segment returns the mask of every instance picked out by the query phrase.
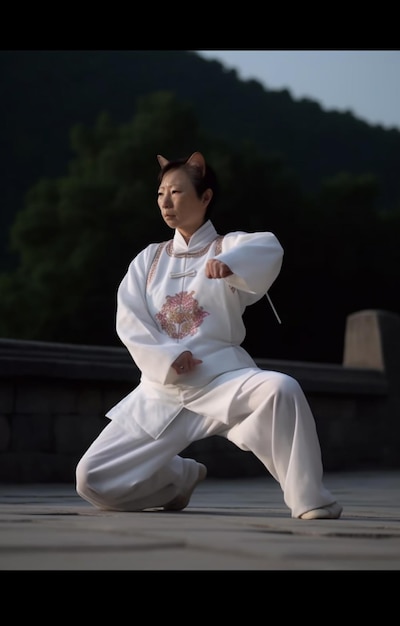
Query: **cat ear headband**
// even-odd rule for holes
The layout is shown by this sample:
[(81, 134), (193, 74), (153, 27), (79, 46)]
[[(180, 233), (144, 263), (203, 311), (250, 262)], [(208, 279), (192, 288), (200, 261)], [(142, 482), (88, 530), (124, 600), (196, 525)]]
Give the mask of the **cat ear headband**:
[[(187, 159), (186, 164), (196, 167), (200, 168), (203, 177), (205, 174), (206, 168), (206, 164), (203, 155), (199, 152), (195, 152)], [(159, 163), (161, 168), (165, 167), (170, 161), (161, 155), (157, 155), (157, 159)]]

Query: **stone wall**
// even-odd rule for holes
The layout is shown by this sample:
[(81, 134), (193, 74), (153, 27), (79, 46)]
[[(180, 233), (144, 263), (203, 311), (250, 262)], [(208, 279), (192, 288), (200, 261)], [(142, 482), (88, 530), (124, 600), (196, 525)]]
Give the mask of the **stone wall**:
[[(139, 380), (139, 373), (125, 348), (110, 348), (0, 339), (0, 483), (73, 482), (76, 464), (86, 448), (108, 422), (105, 413), (136, 386)], [(400, 318), (392, 313), (377, 311), (362, 311), (347, 318), (343, 364), (320, 364), (305, 362), (289, 362), (264, 359), (256, 361), (261, 368), (281, 371), (295, 377), (301, 384), (313, 410), (321, 442), (325, 471), (334, 470), (400, 468), (400, 384)], [(191, 445), (183, 453), (207, 464), (210, 477), (233, 477), (254, 476), (266, 471), (252, 454), (241, 451), (222, 438), (212, 437)]]

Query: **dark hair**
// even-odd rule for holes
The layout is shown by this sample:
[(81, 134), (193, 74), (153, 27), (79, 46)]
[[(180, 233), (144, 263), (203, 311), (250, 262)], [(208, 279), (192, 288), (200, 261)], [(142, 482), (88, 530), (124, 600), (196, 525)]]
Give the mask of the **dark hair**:
[(199, 167), (187, 164), (188, 157), (170, 160), (159, 172), (157, 181), (160, 185), (165, 174), (169, 171), (176, 169), (181, 169), (185, 171), (190, 179), (195, 189), (197, 195), (200, 199), (205, 190), (210, 188), (213, 192), (212, 197), (207, 207), (204, 218), (204, 222), (209, 219), (219, 195), (219, 185), (216, 173), (211, 166), (206, 163), (206, 168), (204, 177)]

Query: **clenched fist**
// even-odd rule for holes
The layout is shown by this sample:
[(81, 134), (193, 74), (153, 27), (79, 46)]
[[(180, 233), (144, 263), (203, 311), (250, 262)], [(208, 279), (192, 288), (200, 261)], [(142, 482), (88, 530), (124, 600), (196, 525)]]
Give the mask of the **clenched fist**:
[(230, 268), (226, 264), (219, 260), (214, 258), (207, 261), (205, 271), (207, 278), (223, 278), (233, 274)]

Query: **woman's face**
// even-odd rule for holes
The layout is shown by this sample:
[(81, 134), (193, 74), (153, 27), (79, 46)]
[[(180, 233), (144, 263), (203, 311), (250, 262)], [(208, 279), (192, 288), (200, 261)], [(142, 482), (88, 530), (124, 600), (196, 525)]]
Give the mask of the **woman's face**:
[(198, 197), (195, 189), (187, 173), (182, 169), (175, 169), (167, 172), (164, 176), (158, 190), (158, 204), (163, 218), (168, 226), (179, 231), (186, 240), (204, 223), (204, 217), (207, 207), (212, 195), (211, 189), (206, 190), (203, 194), (201, 198)]

